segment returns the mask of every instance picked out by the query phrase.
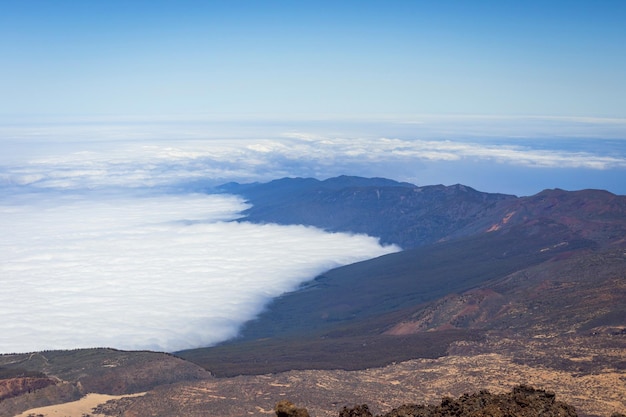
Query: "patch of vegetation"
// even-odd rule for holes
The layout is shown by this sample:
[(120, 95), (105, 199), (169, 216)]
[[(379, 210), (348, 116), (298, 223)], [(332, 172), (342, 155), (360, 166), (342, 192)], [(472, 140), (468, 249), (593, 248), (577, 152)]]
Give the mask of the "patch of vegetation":
[(241, 375), (256, 375), (294, 370), (315, 369), (332, 369), (357, 370), (381, 366), (416, 358), (437, 358), (445, 355), (450, 344), (459, 340), (481, 340), (481, 333), (457, 330), (401, 336), (372, 335), (368, 336), (347, 336), (343, 333), (339, 338), (320, 335), (298, 338), (272, 338), (224, 344), (211, 348), (190, 350), (178, 353), (180, 356), (205, 368), (218, 377), (227, 377)]
[(24, 377), (33, 378), (44, 378), (47, 376), (43, 372), (27, 370), (22, 368), (10, 368), (0, 367), (0, 379), (7, 379)]

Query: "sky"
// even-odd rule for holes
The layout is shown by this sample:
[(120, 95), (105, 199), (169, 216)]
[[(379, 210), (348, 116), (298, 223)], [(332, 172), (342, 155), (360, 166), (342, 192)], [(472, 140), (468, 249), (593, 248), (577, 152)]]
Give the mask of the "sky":
[(264, 115), (300, 117), (338, 115), (459, 114), (603, 117), (626, 118), (626, 27), (626, 4), (622, 1), (435, 1), (190, 1), (88, 1), (4, 0), (0, 5), (0, 51), (3, 63), (0, 67), (0, 114), (15, 115), (206, 115)]
[[(229, 157), (240, 167), (213, 173), (207, 180), (271, 180), (273, 176), (315, 176), (321, 179), (340, 174), (388, 177), (421, 185), (462, 183), (482, 191), (529, 195), (547, 188), (599, 188), (626, 195), (624, 161), (626, 146), (626, 2), (619, 0), (589, 1), (565, 0), (537, 1), (369, 1), (208, 1), (83, 1), (0, 1), (0, 143), (9, 157), (23, 148), (39, 154), (84, 149), (97, 140), (111, 144), (123, 139), (160, 141), (160, 145), (190, 149), (189, 140), (221, 140), (233, 150), (246, 141), (283, 143), (277, 153), (255, 153), (270, 165), (243, 161), (249, 150), (237, 150)], [(305, 136), (310, 142), (305, 154), (284, 149)], [(403, 141), (391, 153), (387, 139)], [(462, 144), (453, 151), (449, 143)], [(344, 143), (331, 149), (329, 143)]]
[(424, 185), (460, 183), (484, 191), (529, 196), (547, 188), (577, 189), (596, 188), (626, 195), (626, 4), (622, 1), (270, 1), (94, 1), (0, 0), (0, 352), (103, 346), (130, 349), (174, 350), (216, 343), (236, 335), (241, 324), (257, 315), (271, 299), (329, 268), (401, 249), (380, 246), (376, 236), (333, 234), (302, 226), (252, 225), (241, 214), (247, 205), (240, 197), (210, 194), (213, 187), (229, 181), (249, 182), (296, 176), (323, 179), (339, 175), (389, 178)]

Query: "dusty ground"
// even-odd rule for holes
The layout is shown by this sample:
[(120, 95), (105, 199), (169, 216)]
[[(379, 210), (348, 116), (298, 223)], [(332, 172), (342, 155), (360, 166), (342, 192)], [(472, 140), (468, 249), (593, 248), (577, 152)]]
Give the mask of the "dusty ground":
[(146, 393), (135, 394), (127, 396), (116, 396), (91, 393), (77, 401), (51, 406), (36, 408), (24, 412), (14, 417), (30, 417), (34, 416), (39, 417), (83, 417), (87, 415), (94, 417), (100, 417), (105, 415), (92, 413), (92, 409), (97, 406), (111, 400), (118, 400), (125, 397), (138, 397)]
[(419, 359), (379, 368), (356, 371), (293, 371), (272, 375), (234, 377), (161, 388), (135, 400), (127, 410), (127, 416), (153, 415), (165, 416), (177, 409), (184, 416), (212, 415), (225, 417), (273, 415), (272, 409), (278, 400), (287, 399), (307, 409), (315, 417), (336, 417), (343, 406), (367, 403), (374, 413), (385, 412), (403, 403), (437, 403), (445, 396), (455, 397), (465, 393), (487, 389), (494, 393), (507, 392), (520, 383), (555, 392), (558, 399), (574, 406), (580, 415), (610, 416), (614, 412), (626, 413), (626, 373), (618, 370), (600, 370), (594, 373), (584, 374), (516, 363), (508, 357), (495, 353), (470, 356), (451, 356), (438, 359)]
[(230, 417), (255, 416), (272, 416), (275, 403), (285, 398), (308, 409), (312, 417), (336, 417), (341, 407), (367, 403), (375, 414), (385, 412), (404, 403), (439, 403), (444, 396), (457, 397), (462, 394), (486, 389), (494, 393), (504, 393), (521, 384), (555, 392), (558, 399), (575, 407), (580, 416), (609, 416), (615, 412), (626, 413), (626, 351), (620, 337), (610, 342), (597, 343), (595, 338), (572, 339), (562, 338), (529, 340), (525, 338), (499, 338), (482, 342), (459, 342), (450, 350), (451, 355), (435, 359), (416, 359), (387, 366), (356, 371), (332, 370), (309, 370), (227, 378), (212, 378), (196, 381), (163, 385), (136, 397), (120, 397), (90, 394), (80, 401), (30, 410), (18, 416), (75, 417), (93, 416), (158, 417), (184, 416), (189, 417), (209, 416)]

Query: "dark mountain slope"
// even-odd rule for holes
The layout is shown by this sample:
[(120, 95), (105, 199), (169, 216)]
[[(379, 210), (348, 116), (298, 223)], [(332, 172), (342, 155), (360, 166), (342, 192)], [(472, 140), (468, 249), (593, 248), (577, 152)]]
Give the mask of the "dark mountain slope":
[(441, 329), (475, 329), (513, 332), (531, 337), (541, 334), (545, 337), (563, 334), (622, 334), (626, 328), (626, 256), (624, 248), (595, 252), (584, 252), (575, 256), (570, 252), (564, 252), (551, 260), (499, 278), (482, 283), (480, 287), (465, 292), (451, 294), (415, 308), (413, 312), (386, 333), (401, 335)]
[(489, 280), (502, 277), (514, 272), (545, 261), (559, 253), (593, 247), (594, 243), (576, 236), (560, 225), (546, 224), (542, 235), (531, 229), (520, 227), (503, 232), (496, 232), (391, 254), (331, 270), (317, 277), (304, 285), (297, 291), (278, 297), (257, 319), (246, 324), (241, 333), (242, 340), (310, 332), (364, 319), (430, 301), (450, 293), (455, 293), (479, 286)]
[[(600, 252), (584, 249), (580, 251), (562, 251), (546, 261), (484, 282), (468, 291), (451, 292), (424, 303), (416, 303), (412, 306), (369, 316), (360, 311), (351, 316), (340, 308), (350, 307), (344, 303), (335, 314), (344, 314), (343, 319), (332, 322), (319, 316), (320, 310), (296, 293), (286, 295), (256, 322), (251, 323), (249, 331), (260, 331), (267, 325), (268, 337), (235, 340), (210, 348), (192, 350), (178, 353), (182, 357), (207, 368), (219, 376), (276, 372), (292, 369), (363, 369), (416, 358), (432, 358), (446, 355), (451, 344), (463, 341), (454, 351), (463, 353), (464, 346), (486, 338), (485, 347), (496, 340), (512, 338), (519, 339), (519, 345), (505, 345), (499, 349), (513, 350), (520, 360), (575, 372), (582, 370), (590, 371), (600, 366), (623, 370), (626, 365), (623, 356), (570, 360), (557, 353), (556, 349), (580, 349), (584, 351), (584, 346), (609, 347), (623, 351), (626, 344), (626, 257), (624, 247)], [(522, 359), (529, 354), (524, 351), (524, 345), (544, 343), (541, 356)], [(303, 304), (299, 306), (287, 298), (292, 296)], [(375, 305), (378, 300), (374, 294), (370, 299)], [(350, 302), (350, 295), (344, 294), (344, 301)], [(325, 296), (333, 297), (332, 292), (324, 292)]]
[(591, 239), (600, 244), (620, 243), (625, 241), (626, 235), (626, 196), (620, 196), (601, 190), (584, 190), (571, 192), (558, 189), (553, 190), (545, 190), (533, 196), (512, 200), (499, 208), (500, 220), (490, 226), (487, 230), (498, 230), (520, 224), (532, 225), (532, 222), (541, 219), (547, 219), (564, 225), (574, 232)]
[(432, 243), (445, 239), (470, 225), (497, 208), (498, 203), (516, 198), (509, 195), (483, 193), (462, 185), (446, 187), (441, 185), (421, 187), (379, 178), (370, 179), (344, 176), (321, 181), (312, 179), (286, 178), (265, 184), (224, 184), (219, 191), (243, 195), (253, 206), (244, 212), (245, 220), (258, 223), (303, 224), (315, 226), (326, 230), (368, 234), (380, 238), (383, 244), (394, 243), (407, 249)]
[[(582, 323), (613, 323), (624, 310), (624, 301), (606, 294), (622, 294), (621, 286), (626, 276), (625, 268), (621, 262), (588, 263), (602, 250), (623, 247), (626, 234), (626, 197), (595, 190), (573, 192), (550, 190), (525, 198), (486, 194), (461, 186), (414, 187), (401, 185), (388, 188), (378, 186), (319, 190), (315, 182), (304, 180), (310, 186), (298, 197), (283, 196), (286, 205), (260, 205), (258, 212), (251, 209), (251, 221), (266, 221), (281, 212), (290, 213), (300, 221), (310, 224), (331, 223), (337, 228), (357, 224), (371, 232), (387, 226), (394, 231), (386, 236), (391, 241), (411, 242), (416, 248), (328, 271), (300, 288), (273, 301), (259, 317), (243, 326), (240, 338), (213, 348), (179, 352), (181, 356), (218, 372), (248, 372), (253, 369), (266, 372), (305, 362), (307, 367), (342, 367), (375, 366), (392, 361), (443, 353), (450, 341), (475, 338), (489, 331), (542, 332), (558, 333), (559, 329), (579, 329)], [(219, 357), (228, 358), (237, 364), (216, 364)], [(347, 357), (341, 353), (357, 349), (358, 357)], [(559, 276), (559, 267), (569, 272), (571, 277)], [(552, 274), (554, 281), (540, 280), (545, 274)], [(341, 224), (333, 211), (345, 216)], [(611, 280), (605, 274), (615, 268)], [(583, 296), (595, 301), (584, 304)], [(307, 209), (309, 203), (317, 205), (312, 210)], [(602, 309), (599, 300), (608, 300)], [(551, 322), (560, 323), (552, 327), (545, 325)]]
[(306, 224), (332, 231), (363, 233), (380, 238), (382, 243), (395, 243), (407, 249), (520, 225), (533, 226), (533, 222), (551, 222), (565, 225), (574, 232), (579, 232), (601, 244), (622, 239), (626, 236), (626, 196), (618, 196), (605, 191), (587, 190), (572, 192), (560, 190), (546, 190), (534, 196), (519, 198), (511, 195), (484, 193), (462, 185), (445, 186), (439, 185), (421, 187), (378, 178), (340, 177), (321, 181), (313, 179), (287, 178), (264, 184), (241, 184), (231, 183), (220, 187), (220, 191), (243, 195), (253, 206), (244, 212), (246, 221), (259, 223)]
[(417, 357), (436, 357), (445, 354), (447, 347), (456, 340), (473, 340), (482, 334), (481, 328), (442, 327), (440, 332), (394, 332), (395, 327), (410, 322), (433, 302), (449, 294), (458, 294), (548, 260), (557, 255), (592, 250), (594, 243), (573, 235), (563, 226), (546, 224), (547, 233), (535, 234), (535, 230), (521, 227), (397, 253), (332, 270), (316, 278), (297, 291), (283, 295), (272, 302), (259, 318), (246, 324), (239, 338), (215, 347), (178, 352), (179, 356), (205, 367), (218, 375), (229, 375), (241, 373), (272, 372), (289, 369), (326, 368), (359, 369)]
[[(335, 222), (345, 214), (343, 227), (357, 223), (373, 232), (378, 226), (396, 228), (394, 235), (418, 243), (419, 229), (431, 239), (460, 235), (464, 237), (412, 249), (329, 271), (305, 285), (299, 290), (276, 299), (258, 319), (248, 323), (242, 330), (242, 340), (310, 332), (391, 312), (477, 287), (486, 281), (502, 277), (545, 261), (560, 253), (620, 244), (626, 235), (626, 198), (603, 191), (591, 190), (568, 192), (561, 190), (546, 190), (534, 196), (523, 198), (481, 193), (464, 186), (444, 186), (418, 187), (398, 183), (386, 188), (378, 185), (389, 184), (388, 180), (341, 177), (321, 182), (307, 179), (283, 180), (255, 187), (256, 193), (266, 193), (265, 189), (273, 190), (290, 189), (289, 193), (278, 192), (289, 204), (284, 207), (271, 206), (268, 213), (290, 212), (303, 221), (308, 214), (313, 222)], [(304, 184), (298, 197), (292, 197), (294, 184)], [(320, 212), (332, 209), (340, 215), (318, 216)], [(261, 205), (258, 212), (250, 211), (260, 216), (268, 206)], [(312, 209), (306, 209), (309, 202), (319, 205)], [(296, 209), (289, 203), (298, 202)], [(356, 182), (361, 187), (351, 188)]]

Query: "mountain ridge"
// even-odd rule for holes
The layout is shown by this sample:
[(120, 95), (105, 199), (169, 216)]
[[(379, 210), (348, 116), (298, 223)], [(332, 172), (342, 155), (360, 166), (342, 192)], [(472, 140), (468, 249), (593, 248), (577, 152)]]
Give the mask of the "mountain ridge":
[(300, 224), (310, 225), (334, 232), (362, 233), (378, 237), (383, 244), (397, 244), (404, 248), (411, 248), (436, 242), (449, 237), (454, 231), (468, 226), (485, 209), (504, 199), (515, 198), (511, 195), (482, 193), (462, 185), (447, 186), (439, 185), (419, 187), (412, 184), (377, 178), (372, 179), (344, 176), (321, 181), (310, 178), (285, 178), (263, 184), (231, 184), (218, 187), (218, 191), (242, 195), (252, 206), (243, 212), (245, 217), (241, 220), (257, 223)]
[[(219, 192), (239, 194), (253, 206), (243, 212), (244, 216), (241, 220), (257, 223), (302, 224), (318, 227), (331, 232), (363, 233), (380, 238), (382, 244), (395, 244), (408, 249), (488, 231), (493, 231), (534, 220), (546, 219), (575, 226), (594, 235), (597, 242), (613, 240), (616, 234), (626, 234), (626, 196), (619, 196), (603, 190), (566, 191), (559, 189), (546, 189), (532, 196), (522, 197), (497, 193), (485, 193), (460, 184), (448, 186), (440, 185), (420, 186), (376, 178), (372, 179), (344, 176), (321, 181), (311, 178), (285, 178), (262, 184), (226, 184), (217, 188)], [(610, 216), (599, 225), (588, 219), (599, 215)]]

